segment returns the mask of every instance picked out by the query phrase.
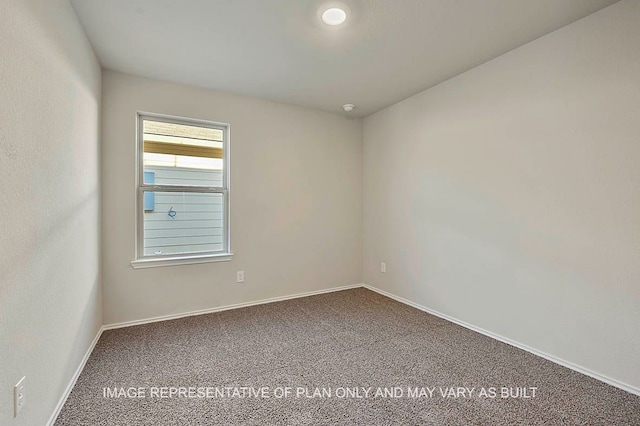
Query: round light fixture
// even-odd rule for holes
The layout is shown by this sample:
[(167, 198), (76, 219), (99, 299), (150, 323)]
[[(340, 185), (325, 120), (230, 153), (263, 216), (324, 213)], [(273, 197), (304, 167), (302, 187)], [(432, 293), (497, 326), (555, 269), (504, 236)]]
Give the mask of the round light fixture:
[(342, 9), (333, 7), (335, 8), (330, 8), (324, 11), (321, 16), (322, 21), (326, 24), (332, 26), (336, 26), (342, 24), (346, 19), (346, 12)]
[(355, 107), (355, 105), (353, 104), (347, 104), (343, 105), (344, 112), (351, 112)]

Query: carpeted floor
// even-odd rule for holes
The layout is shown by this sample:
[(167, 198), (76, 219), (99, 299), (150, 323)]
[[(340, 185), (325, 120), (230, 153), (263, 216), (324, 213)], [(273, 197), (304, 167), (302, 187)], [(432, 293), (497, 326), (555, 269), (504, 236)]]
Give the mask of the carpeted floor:
[[(59, 425), (357, 425), (640, 425), (640, 398), (530, 354), (402, 304), (365, 289), (355, 289), (299, 299), (108, 331), (102, 336), (55, 424)], [(169, 395), (180, 387), (193, 387), (192, 394)], [(134, 395), (130, 387), (141, 388), (137, 398), (125, 398), (122, 391)], [(503, 387), (520, 398), (501, 398)], [(475, 388), (470, 392), (450, 392), (450, 387)], [(258, 395), (240, 387), (266, 388)], [(324, 397), (309, 398), (317, 387)], [(122, 396), (105, 394), (104, 387)], [(527, 388), (523, 398), (516, 388)]]

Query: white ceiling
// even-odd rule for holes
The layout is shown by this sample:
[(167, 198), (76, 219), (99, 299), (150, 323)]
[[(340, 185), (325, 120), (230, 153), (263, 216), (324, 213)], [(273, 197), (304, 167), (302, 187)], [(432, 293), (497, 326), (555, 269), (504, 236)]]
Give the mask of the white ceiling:
[[(611, 4), (617, 0), (245, 0), (70, 0), (104, 68), (152, 78), (183, 83), (331, 111), (341, 111), (343, 103), (354, 103), (357, 107), (350, 115), (366, 116)], [(318, 8), (342, 2), (351, 10), (346, 23), (339, 27), (329, 27), (318, 20)]]

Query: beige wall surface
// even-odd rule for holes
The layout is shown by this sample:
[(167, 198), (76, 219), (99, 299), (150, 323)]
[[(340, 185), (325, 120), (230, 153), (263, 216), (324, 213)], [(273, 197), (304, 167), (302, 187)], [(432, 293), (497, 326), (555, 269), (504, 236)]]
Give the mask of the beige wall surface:
[[(100, 67), (70, 5), (65, 1), (7, 0), (0, 2), (0, 197), (2, 201), (0, 224), (0, 425), (44, 425), (48, 420), (101, 325), (99, 250), (100, 242), (99, 208), (100, 198), (99, 171), (99, 128), (101, 85)], [(26, 404), (17, 418), (13, 419), (13, 385), (26, 375)]]
[[(103, 71), (102, 167), (103, 197), (102, 202), (103, 236), (104, 323), (108, 324), (174, 314), (353, 284), (361, 282), (362, 248), (361, 243), (362, 121), (334, 114), (228, 94), (182, 85), (149, 80), (111, 71)], [(130, 264), (134, 257), (135, 233), (135, 131), (137, 111), (141, 111), (230, 123), (231, 243), (234, 258), (228, 262), (135, 269)], [(245, 284), (236, 284), (236, 273), (245, 270)]]
[[(640, 389), (640, 183), (640, 1), (626, 0), (609, 7), (369, 117), (364, 120), (364, 281), (427, 307)], [(387, 261), (387, 274), (380, 273), (380, 261)]]

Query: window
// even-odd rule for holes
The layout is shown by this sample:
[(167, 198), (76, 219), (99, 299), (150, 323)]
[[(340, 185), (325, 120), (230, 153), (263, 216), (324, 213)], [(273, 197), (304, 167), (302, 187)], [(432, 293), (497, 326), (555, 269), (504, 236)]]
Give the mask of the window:
[(139, 113), (137, 127), (137, 212), (136, 257), (132, 264), (135, 268), (142, 267), (229, 260), (231, 256), (229, 241), (229, 177), (228, 163), (229, 126), (225, 124), (181, 118)]

